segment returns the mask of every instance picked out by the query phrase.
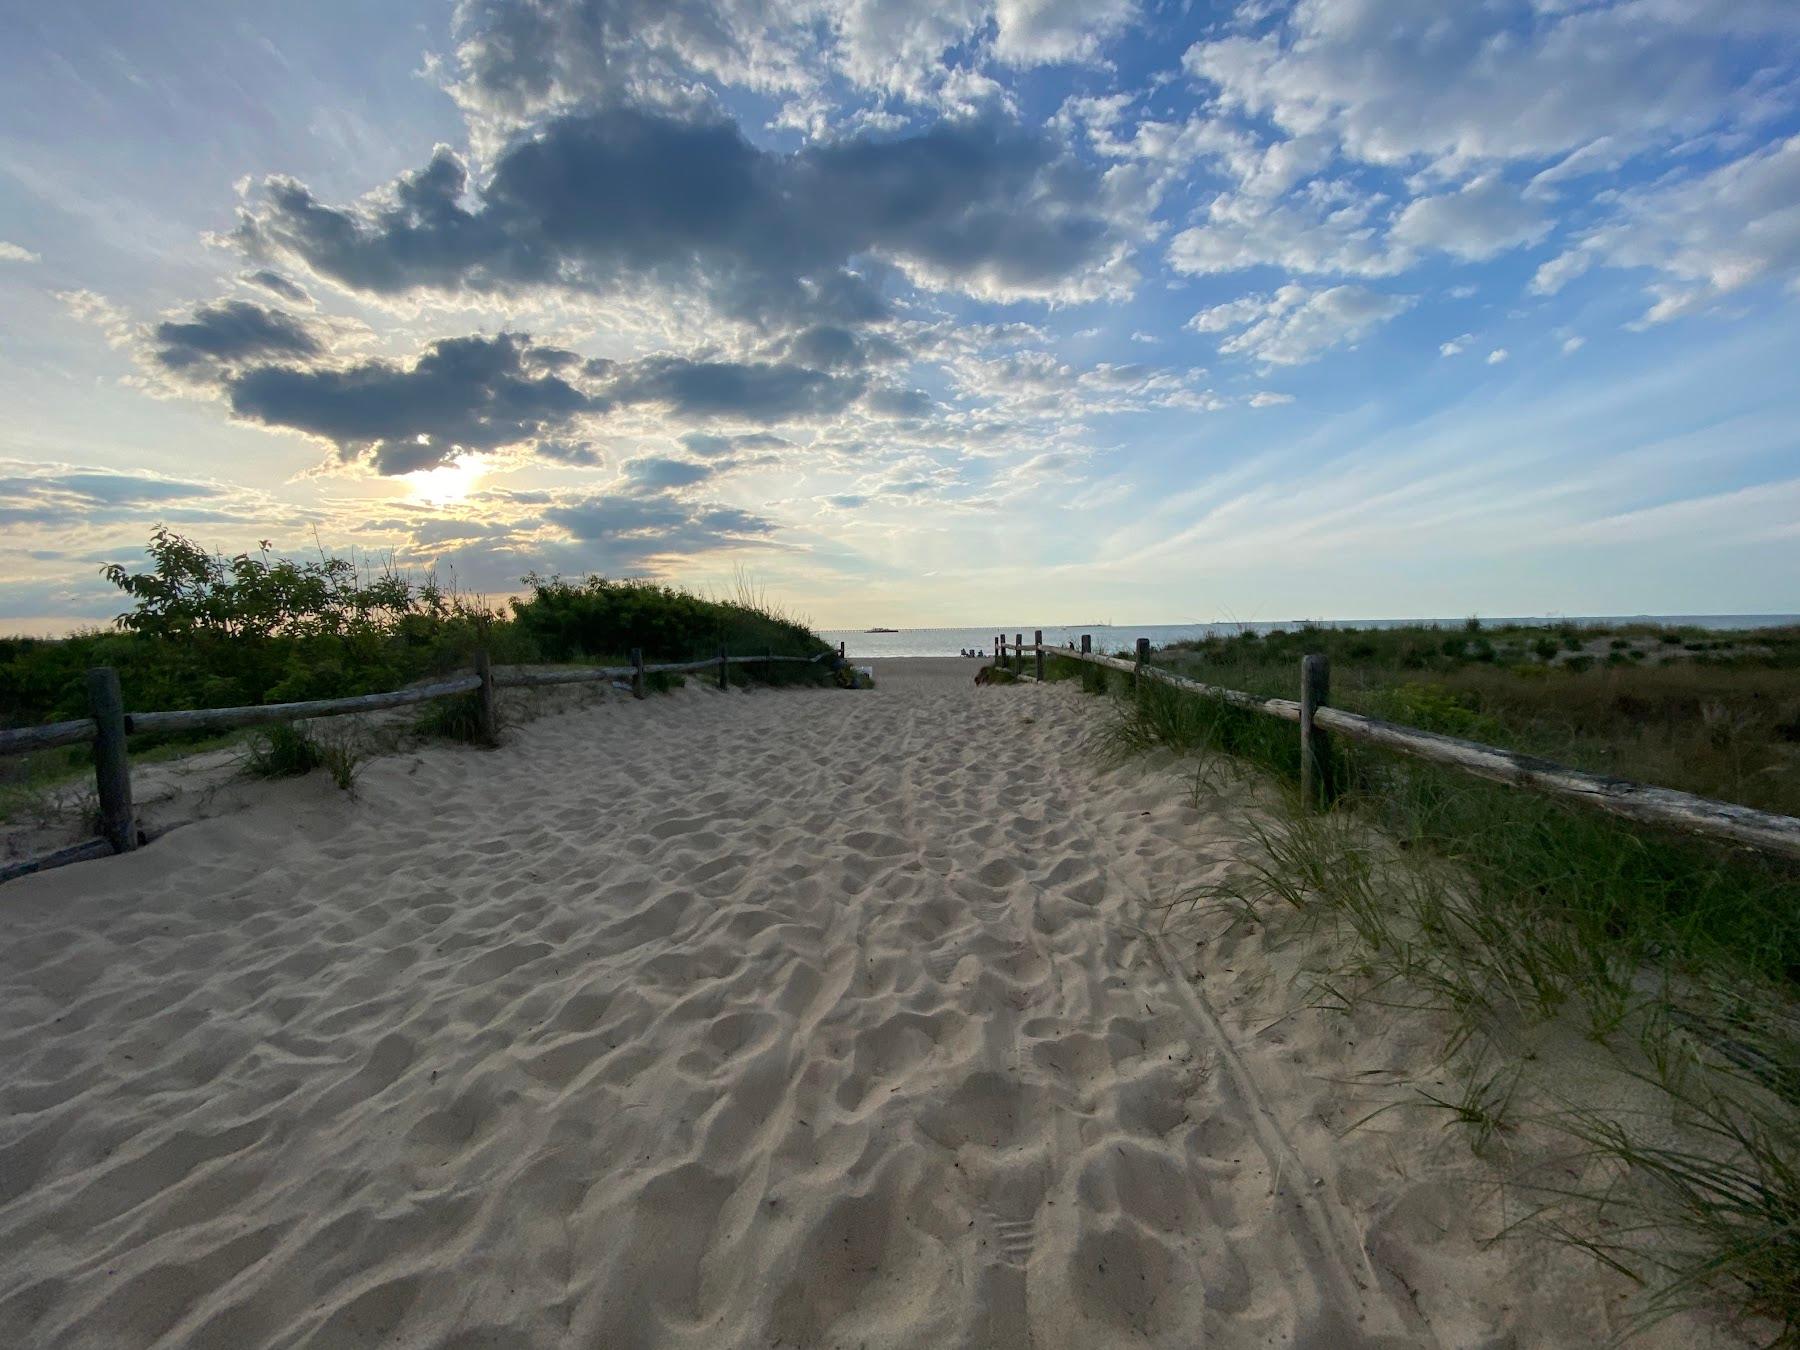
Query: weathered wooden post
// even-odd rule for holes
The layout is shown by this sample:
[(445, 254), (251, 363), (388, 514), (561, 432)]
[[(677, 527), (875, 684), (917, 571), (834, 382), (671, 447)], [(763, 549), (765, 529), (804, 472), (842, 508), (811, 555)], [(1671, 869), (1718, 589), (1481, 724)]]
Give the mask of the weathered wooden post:
[(1035, 674), (1038, 681), (1043, 682), (1045, 675), (1045, 657), (1042, 649), (1043, 637), (1042, 630), (1034, 630), (1034, 644), (1036, 648), (1035, 665)]
[(1086, 655), (1091, 654), (1091, 635), (1085, 633), (1080, 636), (1080, 650), (1081, 654)]
[(1148, 637), (1138, 637), (1135, 643), (1135, 662), (1132, 680), (1133, 693), (1139, 692), (1142, 683), (1141, 672), (1148, 660), (1150, 644)]
[(1023, 674), (1023, 633), (1016, 633), (1014, 640), (1013, 667), (1015, 675)]
[(721, 644), (718, 649), (718, 669), (717, 678), (719, 691), (725, 691), (728, 687), (728, 654), (726, 645)]
[(100, 667), (87, 670), (88, 706), (98, 728), (93, 749), (102, 833), (115, 853), (131, 852), (138, 844), (132, 803), (125, 714), (117, 671), (109, 667)]
[(1303, 655), (1301, 667), (1300, 727), (1301, 747), (1301, 794), (1303, 805), (1309, 809), (1323, 808), (1330, 802), (1332, 789), (1329, 734), (1315, 725), (1316, 710), (1329, 704), (1329, 659), (1323, 654)]
[(496, 745), (498, 740), (498, 724), (496, 691), (489, 652), (484, 648), (477, 648), (474, 659), (474, 670), (481, 683), (477, 691), (477, 730), (480, 743), (488, 745)]
[(643, 652), (641, 648), (632, 648), (631, 653), (631, 662), (633, 669), (631, 680), (631, 688), (633, 697), (642, 700), (645, 696), (645, 677)]
[(847, 659), (846, 646), (846, 641), (840, 640), (837, 653), (840, 663)]

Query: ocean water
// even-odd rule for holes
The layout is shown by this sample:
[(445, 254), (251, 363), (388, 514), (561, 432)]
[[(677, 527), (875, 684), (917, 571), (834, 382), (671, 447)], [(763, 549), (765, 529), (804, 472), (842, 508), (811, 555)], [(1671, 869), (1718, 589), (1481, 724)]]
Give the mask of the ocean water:
[[(855, 630), (819, 630), (832, 643), (845, 642), (848, 656), (866, 659), (887, 657), (956, 656), (963, 648), (988, 653), (1000, 628), (942, 628), (905, 629), (892, 633), (867, 633)], [(1304, 619), (1285, 622), (1124, 625), (1042, 625), (1045, 642), (1065, 646), (1090, 633), (1095, 650), (1111, 652), (1133, 649), (1137, 637), (1147, 637), (1154, 646), (1215, 634), (1232, 634), (1248, 628), (1262, 633), (1298, 627)], [(1656, 615), (1560, 617), (1482, 617), (1483, 624), (1490, 627), (1512, 624), (1549, 627), (1565, 622), (1595, 626), (1628, 623), (1649, 623), (1729, 630), (1800, 623), (1800, 615)], [(1451, 629), (1462, 628), (1464, 617), (1433, 619), (1386, 619), (1311, 621), (1328, 628), (1386, 628), (1424, 623)], [(1006, 626), (1007, 641), (1020, 632), (1029, 643), (1038, 624)]]

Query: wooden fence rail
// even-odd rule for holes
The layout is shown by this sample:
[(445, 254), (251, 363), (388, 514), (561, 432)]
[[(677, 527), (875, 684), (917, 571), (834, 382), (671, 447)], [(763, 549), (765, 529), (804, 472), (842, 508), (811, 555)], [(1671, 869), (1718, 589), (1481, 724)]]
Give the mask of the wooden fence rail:
[[(1312, 806), (1328, 801), (1333, 786), (1326, 777), (1330, 762), (1324, 740), (1329, 733), (1465, 772), (1478, 777), (1592, 807), (1638, 823), (1693, 833), (1800, 860), (1800, 819), (1676, 791), (1582, 771), (1540, 758), (1329, 707), (1329, 667), (1323, 655), (1303, 657), (1301, 701), (1268, 698), (1211, 685), (1148, 664), (1140, 640), (1139, 659), (1132, 661), (1091, 653), (1089, 635), (1082, 635), (1080, 649), (1034, 644), (1039, 656), (1083, 662), (1150, 679), (1237, 707), (1301, 724), (1302, 796)], [(998, 649), (1001, 662), (1007, 657), (1003, 635)]]
[(127, 741), (128, 735), (162, 731), (207, 731), (379, 711), (469, 693), (480, 693), (480, 730), (491, 739), (496, 726), (493, 698), (495, 688), (523, 688), (630, 680), (633, 695), (643, 698), (645, 675), (717, 671), (720, 690), (726, 688), (728, 665), (816, 664), (829, 658), (836, 666), (845, 661), (842, 642), (836, 652), (806, 657), (778, 656), (768, 652), (751, 656), (730, 656), (722, 646), (716, 657), (687, 662), (645, 664), (637, 650), (632, 665), (558, 670), (491, 667), (486, 652), (478, 652), (473, 673), (406, 689), (333, 699), (222, 708), (125, 713), (115, 670), (99, 667), (87, 672), (90, 717), (32, 727), (0, 729), (0, 756), (22, 754), (86, 741), (93, 743), (102, 835), (41, 856), (0, 864), (0, 882), (48, 868), (134, 849), (140, 841), (131, 798)]

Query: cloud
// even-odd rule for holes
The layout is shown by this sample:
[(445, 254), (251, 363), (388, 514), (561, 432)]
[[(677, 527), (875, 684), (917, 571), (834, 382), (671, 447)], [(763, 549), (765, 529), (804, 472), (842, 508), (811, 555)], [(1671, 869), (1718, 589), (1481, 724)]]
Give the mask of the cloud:
[(1225, 273), (1268, 264), (1301, 274), (1329, 273), (1371, 277), (1394, 275), (1406, 262), (1389, 251), (1370, 217), (1379, 199), (1315, 185), (1315, 189), (1289, 201), (1275, 201), (1246, 193), (1221, 193), (1211, 201), (1202, 224), (1178, 232), (1169, 243), (1168, 260), (1176, 271), (1191, 274)]
[(663, 456), (646, 456), (630, 460), (621, 466), (622, 477), (635, 489), (658, 491), (688, 487), (707, 480), (716, 473), (715, 467), (706, 463)]
[(35, 263), (41, 260), (40, 255), (24, 247), (0, 239), (0, 263)]
[(1013, 68), (1096, 60), (1104, 43), (1124, 31), (1137, 15), (1131, 0), (731, 0), (462, 0), (455, 13), (456, 53), (451, 92), (473, 116), (516, 122), (574, 105), (604, 103), (691, 103), (701, 85), (737, 86), (771, 95), (790, 92), (799, 104), (821, 103), (834, 75), (861, 89), (895, 94), (932, 106), (966, 106), (999, 96), (999, 87), (977, 68), (990, 57)]
[(767, 433), (754, 433), (742, 435), (722, 435), (710, 433), (693, 432), (682, 435), (679, 439), (680, 443), (689, 453), (706, 457), (727, 457), (749, 452), (778, 450), (790, 448), (792, 443), (778, 436)]
[(239, 277), (240, 281), (267, 291), (281, 299), (291, 303), (311, 305), (311, 297), (303, 288), (282, 274), (271, 269), (263, 268), (244, 272)]
[(783, 154), (754, 147), (731, 122), (615, 106), (560, 117), (503, 150), (486, 181), (472, 186), (462, 159), (441, 146), (428, 164), (354, 207), (326, 206), (295, 180), (271, 177), (241, 215), (235, 238), (252, 257), (291, 259), (350, 290), (387, 296), (419, 291), (507, 294), (549, 286), (598, 292), (647, 287), (701, 290), (735, 316), (778, 326), (861, 323), (885, 313), (885, 303), (851, 261), (868, 255), (900, 268), (919, 284), (994, 298), (1077, 298), (1114, 283), (1128, 241), (1095, 203), (1100, 191), (1094, 175), (1044, 137), (999, 119), (947, 122), (901, 137), (856, 136)]
[(1250, 407), (1259, 408), (1292, 404), (1295, 400), (1293, 395), (1284, 393), (1262, 391), (1252, 395), (1249, 401)]
[(773, 521), (743, 509), (712, 503), (683, 501), (665, 493), (636, 492), (620, 495), (594, 494), (567, 498), (541, 511), (543, 521), (590, 548), (598, 544), (607, 550), (603, 561), (613, 567), (646, 565), (660, 557), (695, 554), (764, 540), (777, 530)]
[(1509, 351), (1505, 348), (1497, 348), (1489, 352), (1484, 364), (1493, 366), (1505, 363), (1509, 358)]
[(728, 417), (755, 422), (774, 423), (838, 413), (865, 391), (861, 379), (837, 376), (793, 364), (694, 360), (672, 356), (657, 356), (630, 363), (592, 363), (602, 376), (599, 385), (607, 400), (621, 405), (655, 404), (683, 418)]
[(1268, 365), (1296, 365), (1310, 362), (1331, 348), (1354, 344), (1373, 329), (1399, 315), (1414, 303), (1411, 297), (1382, 294), (1357, 285), (1342, 285), (1316, 291), (1291, 283), (1270, 295), (1248, 297), (1197, 314), (1188, 326), (1204, 333), (1240, 329), (1220, 345), (1220, 353), (1249, 355)]
[(444, 339), (431, 343), (411, 365), (378, 358), (342, 367), (256, 366), (226, 374), (220, 384), (235, 416), (269, 426), (296, 430), (332, 443), (344, 460), (366, 460), (381, 474), (392, 475), (439, 467), (466, 453), (534, 443), (549, 434), (566, 435), (583, 416), (606, 411), (607, 404), (548, 370), (527, 335), (505, 334)]
[(1619, 194), (1616, 217), (1588, 232), (1576, 246), (1540, 267), (1531, 286), (1536, 293), (1553, 294), (1570, 280), (1596, 266), (1647, 270), (1654, 275), (1648, 288), (1655, 301), (1640, 322), (1654, 324), (1688, 313), (1757, 284), (1771, 282), (1800, 290), (1800, 134), (1762, 147), (1706, 172)]
[(1586, 339), (1578, 335), (1566, 337), (1562, 342), (1560, 350), (1563, 355), (1571, 355), (1585, 345)]
[(218, 513), (232, 503), (237, 493), (221, 484), (102, 469), (0, 459), (0, 524), (68, 529), (86, 525), (148, 518), (187, 519), (219, 518)]
[(1439, 350), (1442, 357), (1452, 357), (1462, 354), (1473, 340), (1473, 334), (1465, 334), (1440, 344)]
[(1774, 0), (1750, 0), (1723, 8), (1690, 0), (1624, 0), (1540, 12), (1520, 26), (1517, 5), (1443, 5), (1422, 0), (1383, 4), (1301, 0), (1272, 31), (1262, 36), (1235, 35), (1196, 43), (1183, 56), (1186, 73), (1212, 87), (1221, 107), (1272, 122), (1290, 135), (1329, 134), (1349, 157), (1368, 163), (1395, 166), (1422, 159), (1449, 166), (1556, 157), (1610, 136), (1613, 150), (1672, 140), (1760, 114), (1758, 82), (1742, 76), (1800, 38), (1800, 9)]
[(1135, 5), (1129, 0), (999, 0), (995, 7), (996, 34), (994, 52), (1001, 61), (1022, 66), (1094, 60), (1103, 41), (1123, 30), (1135, 16)]
[(1549, 232), (1552, 223), (1524, 200), (1520, 192), (1493, 174), (1477, 177), (1455, 193), (1417, 198), (1401, 211), (1389, 232), (1389, 242), (1406, 251), (1440, 250), (1470, 261), (1484, 261), (1517, 246), (1538, 242)]
[[(389, 358), (335, 359), (318, 332), (290, 314), (240, 300), (199, 306), (188, 319), (168, 319), (144, 331), (124, 326), (125, 339), (152, 368), (181, 374), (189, 387), (212, 390), (243, 420), (303, 433), (328, 442), (343, 462), (366, 462), (384, 476), (442, 467), (463, 455), (523, 446), (564, 465), (593, 465), (602, 458), (587, 441), (595, 424), (624, 408), (652, 409), (686, 422), (718, 420), (769, 425), (832, 418), (854, 405), (873, 417), (919, 418), (935, 406), (923, 392), (871, 382), (859, 372), (834, 373), (784, 361), (740, 361), (660, 354), (629, 361), (590, 359), (517, 333), (452, 337), (430, 342), (410, 363)], [(774, 435), (723, 435), (693, 441), (699, 454), (716, 456), (789, 444)]]
[(148, 334), (149, 359), (164, 369), (178, 373), (213, 364), (231, 365), (274, 358), (307, 358), (321, 354), (320, 340), (301, 322), (285, 312), (244, 301), (228, 300), (197, 307), (189, 320), (166, 320), (155, 325)]
[(1412, 268), (1428, 251), (1440, 251), (1469, 261), (1485, 261), (1508, 249), (1543, 239), (1553, 225), (1514, 188), (1491, 174), (1473, 179), (1459, 191), (1412, 200), (1386, 223), (1379, 214), (1386, 198), (1341, 180), (1319, 180), (1285, 199), (1242, 190), (1217, 194), (1208, 205), (1201, 222), (1177, 233), (1169, 243), (1169, 265), (1186, 274), (1224, 273), (1266, 265), (1305, 275), (1329, 274), (1373, 278), (1392, 276)]

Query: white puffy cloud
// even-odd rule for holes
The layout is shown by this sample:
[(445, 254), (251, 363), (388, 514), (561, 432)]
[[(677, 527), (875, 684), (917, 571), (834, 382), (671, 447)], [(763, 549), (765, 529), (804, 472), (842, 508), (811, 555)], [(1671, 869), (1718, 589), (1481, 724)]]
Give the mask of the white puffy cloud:
[(1778, 49), (1800, 41), (1800, 7), (1774, 0), (1750, 0), (1725, 6), (1694, 0), (1624, 0), (1529, 14), (1519, 2), (1445, 5), (1438, 0), (1299, 0), (1282, 23), (1263, 36), (1234, 35), (1196, 43), (1184, 54), (1185, 71), (1216, 89), (1221, 106), (1265, 119), (1291, 134), (1331, 134), (1352, 159), (1391, 166), (1424, 159), (1450, 166), (1559, 156), (1608, 136), (1621, 146), (1666, 142), (1761, 113), (1757, 83), (1742, 78), (1739, 61), (1774, 64)]
[(448, 88), (470, 114), (504, 126), (585, 103), (630, 102), (692, 107), (707, 84), (794, 96), (782, 115), (787, 124), (824, 129), (831, 124), (823, 94), (835, 74), (857, 88), (965, 111), (1006, 101), (1006, 90), (979, 67), (991, 60), (1012, 67), (1095, 61), (1103, 44), (1125, 30), (1137, 16), (1136, 0), (459, 0), (454, 22), (456, 44)]
[(995, 54), (1003, 61), (1020, 66), (1093, 60), (1102, 42), (1124, 29), (1135, 15), (1134, 0), (998, 0), (994, 12), (996, 25)]
[(1433, 248), (1472, 261), (1486, 260), (1517, 246), (1539, 242), (1549, 231), (1552, 223), (1524, 199), (1521, 193), (1493, 173), (1476, 177), (1457, 192), (1417, 198), (1399, 213), (1389, 234), (1390, 242), (1401, 250), (1420, 251)]
[(1510, 353), (1506, 348), (1497, 348), (1489, 352), (1485, 363), (1490, 366), (1502, 364), (1508, 360)]
[(1315, 359), (1329, 348), (1356, 344), (1366, 334), (1404, 312), (1414, 303), (1413, 297), (1379, 293), (1358, 285), (1342, 285), (1315, 291), (1291, 283), (1268, 295), (1246, 297), (1199, 313), (1188, 326), (1203, 333), (1239, 329), (1219, 345), (1221, 353), (1248, 355), (1268, 365), (1300, 365)]
[(1702, 174), (1620, 195), (1616, 217), (1586, 234), (1576, 246), (1541, 266), (1533, 282), (1533, 291), (1551, 295), (1575, 276), (1597, 266), (1648, 270), (1653, 276), (1647, 288), (1655, 301), (1641, 321), (1655, 324), (1693, 311), (1757, 283), (1774, 282), (1800, 288), (1800, 135), (1765, 146)]
[(19, 245), (0, 239), (0, 262), (21, 263), (33, 263), (40, 260), (40, 255)]
[(1170, 242), (1167, 259), (1175, 270), (1190, 274), (1223, 273), (1266, 264), (1309, 275), (1327, 273), (1371, 277), (1393, 275), (1405, 264), (1387, 248), (1371, 216), (1380, 199), (1316, 185), (1314, 190), (1278, 203), (1243, 193), (1223, 193), (1213, 199), (1201, 223), (1177, 233)]

